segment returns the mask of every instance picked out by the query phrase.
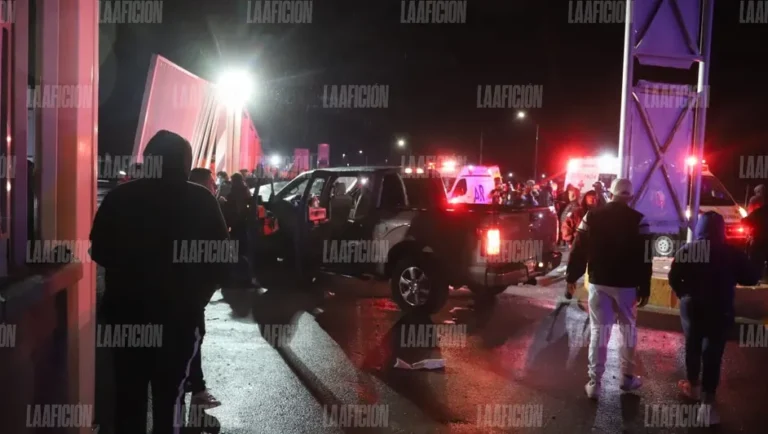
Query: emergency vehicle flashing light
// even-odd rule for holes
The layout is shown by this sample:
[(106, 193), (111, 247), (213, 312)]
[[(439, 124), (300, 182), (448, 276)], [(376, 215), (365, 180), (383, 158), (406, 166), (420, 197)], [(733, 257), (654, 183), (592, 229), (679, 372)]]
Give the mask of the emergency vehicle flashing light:
[(442, 164), (442, 169), (448, 171), (454, 171), (456, 167), (456, 162), (451, 160), (447, 161), (444, 161)]
[(686, 165), (693, 167), (694, 166), (698, 163), (698, 159), (694, 156), (690, 156), (686, 158)]

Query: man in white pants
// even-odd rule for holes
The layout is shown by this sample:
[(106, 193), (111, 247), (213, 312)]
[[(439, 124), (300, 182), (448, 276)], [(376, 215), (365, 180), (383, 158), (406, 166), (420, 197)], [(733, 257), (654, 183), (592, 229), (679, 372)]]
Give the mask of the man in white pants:
[(620, 388), (625, 391), (637, 390), (642, 384), (641, 378), (634, 374), (634, 353), (637, 340), (636, 325), (637, 308), (645, 305), (648, 301), (652, 271), (652, 261), (646, 257), (645, 248), (650, 241), (649, 227), (642, 213), (634, 210), (629, 205), (633, 197), (633, 187), (628, 179), (617, 179), (612, 187), (613, 198), (611, 202), (588, 212), (578, 226), (567, 269), (567, 292), (572, 296), (576, 289), (576, 283), (589, 269), (589, 298), (591, 335), (589, 351), (589, 381), (585, 387), (586, 394), (593, 399), (599, 395), (607, 357), (607, 351), (613, 325), (618, 321), (622, 342), (620, 350), (622, 377)]

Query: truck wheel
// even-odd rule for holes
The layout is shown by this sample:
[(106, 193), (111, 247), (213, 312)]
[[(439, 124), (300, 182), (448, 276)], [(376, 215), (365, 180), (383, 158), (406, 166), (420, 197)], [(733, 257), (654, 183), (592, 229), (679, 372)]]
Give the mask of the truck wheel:
[(419, 259), (407, 257), (397, 262), (390, 277), (390, 284), (393, 299), (404, 312), (416, 312), (430, 314), (437, 312), (446, 304), (448, 296), (448, 283), (442, 283), (437, 271), (428, 259)]

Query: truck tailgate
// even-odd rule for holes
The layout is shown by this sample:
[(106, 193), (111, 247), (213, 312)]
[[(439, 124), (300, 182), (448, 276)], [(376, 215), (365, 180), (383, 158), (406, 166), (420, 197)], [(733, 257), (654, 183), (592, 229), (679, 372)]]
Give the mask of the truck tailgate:
[[(554, 211), (548, 208), (538, 208), (524, 209), (505, 207), (498, 207), (495, 212), (485, 212), (478, 222), (478, 229), (498, 228), (502, 252), (507, 252), (502, 261), (522, 262), (534, 258), (536, 263), (540, 262), (545, 254), (556, 250), (556, 245), (558, 234), (558, 221)], [(481, 211), (475, 208), (475, 212)]]

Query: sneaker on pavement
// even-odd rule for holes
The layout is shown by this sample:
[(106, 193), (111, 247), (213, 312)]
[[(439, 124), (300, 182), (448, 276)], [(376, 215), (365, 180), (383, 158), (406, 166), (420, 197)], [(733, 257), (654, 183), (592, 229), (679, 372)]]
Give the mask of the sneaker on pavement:
[(621, 390), (626, 392), (633, 391), (639, 389), (642, 385), (642, 381), (641, 377), (632, 375), (624, 375), (622, 383), (620, 387)]
[(192, 395), (191, 400), (191, 405), (195, 405), (205, 409), (215, 408), (223, 404), (218, 400), (207, 390)]
[(599, 383), (594, 380), (590, 380), (585, 386), (585, 391), (587, 395), (590, 399), (597, 399), (598, 396), (600, 392), (601, 387), (600, 383)]
[(715, 408), (714, 404), (708, 403), (710, 404), (701, 404), (698, 409), (697, 414), (697, 421), (698, 425), (704, 427), (708, 427), (720, 424), (720, 418), (718, 413)]
[(678, 387), (682, 395), (691, 400), (698, 401), (701, 399), (701, 390), (700, 386), (694, 386), (687, 380), (680, 380), (678, 383)]

